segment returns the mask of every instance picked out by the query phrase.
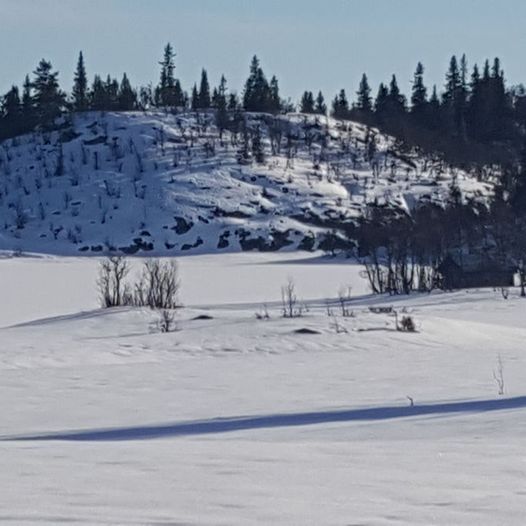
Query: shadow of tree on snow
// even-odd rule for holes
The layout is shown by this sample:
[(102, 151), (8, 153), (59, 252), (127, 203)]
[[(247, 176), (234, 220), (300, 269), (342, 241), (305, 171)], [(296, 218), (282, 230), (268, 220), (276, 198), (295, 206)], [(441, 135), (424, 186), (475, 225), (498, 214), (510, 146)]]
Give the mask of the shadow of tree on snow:
[(394, 419), (438, 415), (449, 415), (491, 412), (526, 408), (526, 395), (521, 397), (466, 401), (459, 401), (409, 406), (391, 406), (353, 409), (246, 416), (228, 417), (154, 425), (135, 426), (127, 427), (62, 431), (14, 437), (3, 437), (0, 441), (119, 441), (144, 440), (184, 436), (192, 436), (224, 433), (247, 430), (317, 425), (331, 423), (361, 421), (378, 421)]

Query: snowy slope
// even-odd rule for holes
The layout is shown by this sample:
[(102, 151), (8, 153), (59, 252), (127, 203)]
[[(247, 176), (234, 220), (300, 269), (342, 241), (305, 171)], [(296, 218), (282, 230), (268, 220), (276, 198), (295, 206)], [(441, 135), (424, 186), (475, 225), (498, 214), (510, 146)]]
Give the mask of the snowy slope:
[[(484, 199), (491, 191), (490, 185), (443, 166), (438, 162), (397, 152), (394, 141), (375, 132), (376, 149), (372, 153), (366, 146), (367, 131), (362, 125), (297, 114), (275, 117), (253, 114), (246, 116), (248, 129), (260, 128), (266, 152), (264, 162), (238, 163), (241, 135), (236, 140), (226, 131), (221, 141), (211, 114), (190, 114), (138, 113), (79, 114), (59, 132), (27, 135), (0, 143), (0, 249), (60, 254), (94, 254), (113, 249), (134, 253), (169, 255), (189, 252), (206, 252), (316, 247), (321, 233), (342, 222), (348, 222), (359, 216), (367, 203), (387, 201), (409, 209), (420, 199), (443, 202), (453, 181), (457, 183), (466, 197)], [(277, 133), (281, 137), (271, 154), (270, 138)]]
[[(381, 525), (520, 525), (524, 524), (526, 460), (524, 450), (526, 357), (524, 353), (526, 304), (513, 289), (507, 301), (494, 290), (476, 290), (392, 298), (367, 296), (358, 268), (343, 260), (286, 254), (193, 255), (181, 259), (183, 309), (178, 311), (178, 332), (162, 335), (154, 329), (157, 313), (142, 309), (97, 310), (93, 290), (97, 260), (82, 258), (16, 258), (0, 260), (0, 284), (5, 291), (0, 314), (0, 411), (0, 485), (0, 520), (7, 525), (59, 524), (314, 525), (368, 524)], [(280, 287), (290, 275), (309, 309), (304, 317), (287, 321), (279, 316)], [(414, 335), (395, 332), (392, 316), (370, 313), (369, 305), (392, 305), (414, 316), (420, 331)], [(352, 286), (352, 317), (341, 318), (335, 297), (339, 286)], [(506, 393), (499, 397), (493, 375), (501, 355)], [(346, 332), (336, 332), (333, 317), (327, 317), (327, 301)], [(254, 315), (266, 301), (271, 320), (258, 320)], [(62, 283), (64, 291), (50, 295), (50, 286)], [(297, 334), (304, 327), (321, 334)], [(82, 286), (71, 290), (79, 278)]]

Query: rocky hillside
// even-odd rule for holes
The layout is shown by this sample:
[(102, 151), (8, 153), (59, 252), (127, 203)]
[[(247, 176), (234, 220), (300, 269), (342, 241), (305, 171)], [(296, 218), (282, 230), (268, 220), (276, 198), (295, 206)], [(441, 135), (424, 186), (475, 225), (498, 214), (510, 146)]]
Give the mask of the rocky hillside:
[(433, 160), (399, 153), (393, 140), (356, 123), (342, 123), (332, 119), (297, 114), (282, 116), (251, 114), (242, 116), (238, 134), (226, 131), (220, 135), (211, 114), (91, 113), (74, 115), (72, 122), (64, 121), (58, 131), (25, 135), (0, 143), (0, 249), (62, 254), (93, 254), (115, 249), (128, 253), (177, 254), (193, 251), (277, 250), (284, 247), (309, 249), (316, 248), (326, 232), (358, 217), (368, 203), (388, 202), (409, 209), (420, 199), (442, 202), (447, 198), (452, 184), (458, 185), (465, 198), (485, 199), (491, 192), (491, 186)]

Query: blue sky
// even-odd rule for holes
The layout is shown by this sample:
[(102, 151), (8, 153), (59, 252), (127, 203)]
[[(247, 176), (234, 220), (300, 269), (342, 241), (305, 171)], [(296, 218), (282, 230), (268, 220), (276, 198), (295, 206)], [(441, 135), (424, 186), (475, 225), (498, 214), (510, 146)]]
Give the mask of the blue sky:
[(524, 68), (526, 44), (526, 2), (522, 0), (168, 0), (0, 0), (0, 89), (3, 93), (13, 82), (21, 83), (25, 74), (32, 71), (40, 58), (48, 58), (60, 72), (61, 84), (69, 90), (78, 52), (83, 49), (90, 79), (95, 72), (120, 76), (125, 71), (135, 85), (158, 80), (158, 63), (165, 42), (172, 41), (177, 53), (177, 74), (187, 89), (198, 79), (201, 67), (206, 67), (214, 84), (224, 72), (231, 88), (240, 90), (246, 77), (251, 56), (257, 54), (267, 75), (277, 74), (283, 94), (297, 100), (303, 89), (322, 90), (329, 99), (343, 86), (349, 94), (355, 92), (362, 72), (367, 71), (375, 92), (379, 82), (396, 73), (403, 88), (407, 92), (417, 60), (425, 64), (427, 84), (441, 84), (450, 55), (466, 53), (471, 65), (488, 57), (500, 56), (510, 84), (526, 81)]

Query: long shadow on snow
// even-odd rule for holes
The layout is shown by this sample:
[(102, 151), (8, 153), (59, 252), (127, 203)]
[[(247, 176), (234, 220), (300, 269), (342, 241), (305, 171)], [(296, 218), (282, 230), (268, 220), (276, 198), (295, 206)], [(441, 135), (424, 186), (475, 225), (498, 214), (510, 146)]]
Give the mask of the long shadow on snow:
[(191, 436), (224, 433), (245, 430), (301, 426), (354, 421), (375, 421), (422, 416), (470, 413), (477, 413), (526, 408), (526, 396), (512, 398), (471, 401), (461, 401), (411, 406), (392, 406), (358, 409), (281, 414), (239, 417), (229, 417), (158, 425), (69, 431), (14, 437), (3, 437), (1, 441), (47, 441), (51, 440), (74, 441), (116, 441), (143, 440), (183, 436)]

